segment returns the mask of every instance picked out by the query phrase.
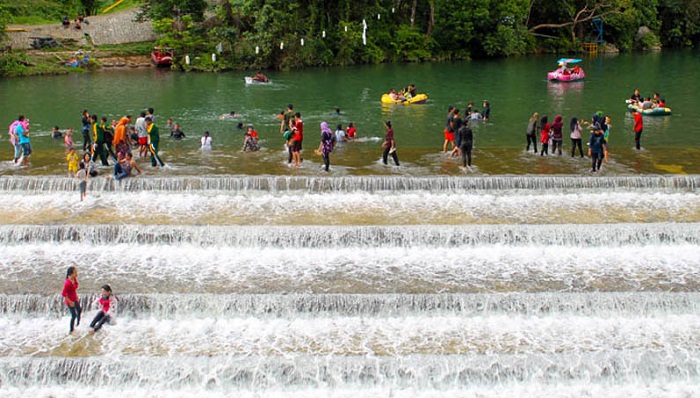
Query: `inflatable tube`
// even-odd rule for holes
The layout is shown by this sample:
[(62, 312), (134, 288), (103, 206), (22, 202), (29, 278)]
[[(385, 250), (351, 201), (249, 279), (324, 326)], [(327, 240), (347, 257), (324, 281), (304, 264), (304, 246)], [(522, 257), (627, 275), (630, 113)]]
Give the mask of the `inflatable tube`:
[(628, 104), (628, 110), (636, 110), (644, 116), (667, 116), (672, 114), (671, 109), (666, 107), (660, 107), (648, 109), (641, 109), (633, 104)]
[(255, 78), (246, 76), (244, 79), (246, 84), (259, 84), (261, 85), (270, 84), (273, 82), (269, 80), (267, 82), (259, 81), (260, 80), (255, 80), (253, 79)]
[(548, 80), (558, 82), (576, 82), (584, 80), (585, 76), (583, 69), (579, 69), (579, 73), (564, 74), (558, 69), (547, 74)]
[(402, 104), (406, 105), (413, 104), (422, 104), (426, 102), (429, 97), (425, 94), (417, 94), (411, 98), (403, 101), (396, 101), (392, 100), (389, 94), (384, 93), (381, 98), (381, 102), (384, 104)]

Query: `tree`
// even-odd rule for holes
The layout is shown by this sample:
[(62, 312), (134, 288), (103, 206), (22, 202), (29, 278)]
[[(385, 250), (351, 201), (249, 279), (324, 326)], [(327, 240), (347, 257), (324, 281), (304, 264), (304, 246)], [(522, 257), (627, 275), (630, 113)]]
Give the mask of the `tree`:
[(83, 9), (84, 14), (87, 16), (96, 14), (99, 4), (99, 0), (80, 0), (81, 5)]
[[(537, 24), (528, 28), (528, 31), (532, 34), (537, 34), (537, 31), (544, 29), (551, 28), (557, 29), (567, 27), (570, 29), (572, 43), (576, 42), (576, 30), (583, 23), (591, 21), (596, 18), (603, 18), (607, 15), (621, 13), (621, 2), (617, 1), (602, 1), (599, 3), (591, 4), (585, 3), (577, 8), (574, 4), (570, 4), (568, 8), (575, 12), (569, 13), (570, 20), (564, 22), (542, 23)], [(530, 0), (529, 13), (527, 21), (530, 21), (533, 8), (539, 9), (539, 5), (535, 8), (535, 3), (539, 0)], [(552, 2), (549, 4), (555, 4), (562, 9), (566, 11), (565, 2)]]
[(152, 20), (166, 18), (170, 18), (177, 20), (184, 15), (189, 15), (194, 21), (199, 22), (203, 20), (207, 4), (205, 0), (146, 0), (142, 6), (142, 13)]
[(5, 40), (6, 36), (5, 27), (6, 27), (7, 23), (9, 23), (11, 19), (11, 15), (4, 5), (0, 3), (0, 43), (1, 43)]

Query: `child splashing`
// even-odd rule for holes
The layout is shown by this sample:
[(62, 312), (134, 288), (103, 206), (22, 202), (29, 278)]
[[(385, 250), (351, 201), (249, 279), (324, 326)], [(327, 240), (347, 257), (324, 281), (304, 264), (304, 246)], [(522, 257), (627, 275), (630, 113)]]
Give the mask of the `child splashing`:
[(93, 334), (99, 330), (105, 323), (110, 322), (111, 318), (111, 314), (110, 310), (114, 311), (115, 305), (114, 299), (112, 296), (112, 290), (110, 285), (106, 284), (102, 286), (100, 299), (99, 297), (98, 302), (101, 309), (100, 309), (90, 324), (90, 328), (89, 333)]

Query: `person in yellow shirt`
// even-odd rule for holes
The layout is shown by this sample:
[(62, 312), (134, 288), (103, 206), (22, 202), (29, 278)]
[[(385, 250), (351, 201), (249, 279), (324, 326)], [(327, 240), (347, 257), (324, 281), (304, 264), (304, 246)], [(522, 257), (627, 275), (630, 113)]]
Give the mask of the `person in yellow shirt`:
[(74, 147), (69, 147), (67, 157), (66, 155), (66, 160), (68, 164), (68, 175), (71, 176), (75, 175), (75, 174), (78, 170), (79, 161), (79, 157), (76, 153)]

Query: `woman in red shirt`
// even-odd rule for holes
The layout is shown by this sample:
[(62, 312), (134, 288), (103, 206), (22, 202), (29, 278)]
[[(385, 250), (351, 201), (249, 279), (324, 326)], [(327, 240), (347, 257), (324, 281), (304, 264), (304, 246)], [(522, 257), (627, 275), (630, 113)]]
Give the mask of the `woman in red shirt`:
[(540, 154), (541, 156), (548, 155), (548, 145), (550, 137), (550, 131), (551, 127), (548, 121), (548, 116), (543, 116), (541, 120), (541, 125), (542, 127), (540, 139), (540, 143), (542, 144), (542, 148)]
[(70, 329), (70, 334), (74, 334), (74, 327), (79, 325), (82, 311), (80, 305), (79, 299), (77, 294), (77, 290), (79, 285), (77, 278), (78, 272), (76, 267), (72, 266), (67, 268), (67, 274), (62, 293), (65, 302), (69, 309), (71, 314)]

